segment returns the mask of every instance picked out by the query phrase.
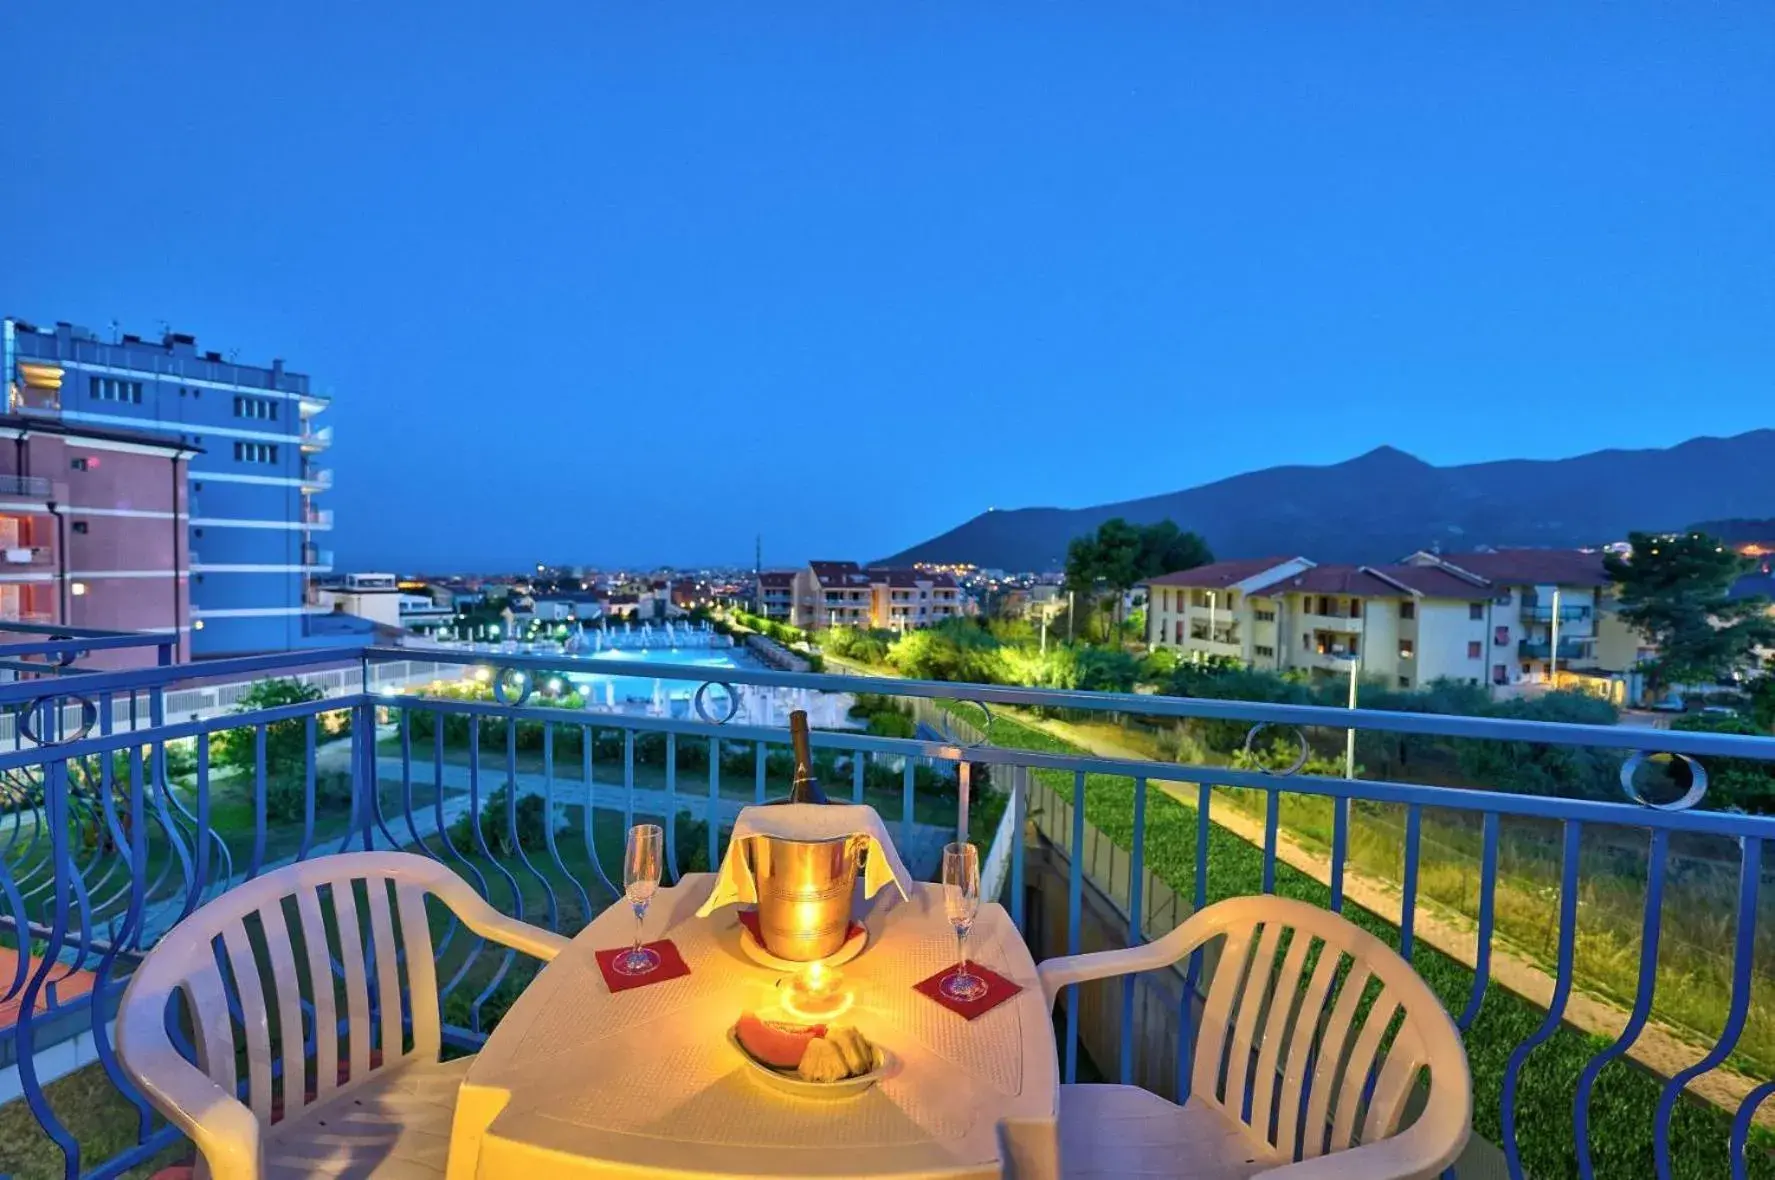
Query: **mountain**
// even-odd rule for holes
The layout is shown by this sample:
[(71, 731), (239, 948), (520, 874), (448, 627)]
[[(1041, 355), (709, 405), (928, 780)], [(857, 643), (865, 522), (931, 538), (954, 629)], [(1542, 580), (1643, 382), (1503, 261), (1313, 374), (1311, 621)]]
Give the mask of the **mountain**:
[(1775, 516), (1775, 430), (1762, 429), (1729, 438), (1699, 437), (1665, 449), (1605, 450), (1558, 460), (1505, 460), (1440, 468), (1390, 446), (1331, 466), (1277, 466), (1162, 495), (1093, 507), (992, 510), (884, 560), (888, 563), (961, 562), (1009, 570), (1059, 569), (1069, 540), (1116, 516), (1141, 524), (1167, 519), (1205, 536), (1218, 559), (1304, 554), (1323, 562), (1385, 562), (1421, 548), (1469, 549), (1481, 546), (1569, 547), (1621, 540), (1629, 530), (1683, 529), (1700, 520)]

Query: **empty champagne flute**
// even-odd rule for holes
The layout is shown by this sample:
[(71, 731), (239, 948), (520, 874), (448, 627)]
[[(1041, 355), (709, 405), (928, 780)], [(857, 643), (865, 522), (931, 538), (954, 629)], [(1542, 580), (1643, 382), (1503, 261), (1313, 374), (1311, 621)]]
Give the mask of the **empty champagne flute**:
[(939, 991), (949, 999), (966, 1002), (979, 999), (986, 994), (987, 985), (984, 979), (970, 971), (967, 955), (967, 938), (981, 904), (978, 849), (970, 843), (952, 843), (944, 847), (942, 879), (946, 914), (956, 934), (958, 951), (958, 967), (940, 982)]
[(642, 945), (642, 926), (648, 907), (661, 879), (663, 858), (663, 829), (657, 824), (639, 824), (628, 831), (624, 860), (624, 880), (625, 896), (633, 911), (636, 921), (633, 946), (614, 961), (615, 970), (622, 975), (644, 975), (659, 967), (660, 957), (656, 951)]

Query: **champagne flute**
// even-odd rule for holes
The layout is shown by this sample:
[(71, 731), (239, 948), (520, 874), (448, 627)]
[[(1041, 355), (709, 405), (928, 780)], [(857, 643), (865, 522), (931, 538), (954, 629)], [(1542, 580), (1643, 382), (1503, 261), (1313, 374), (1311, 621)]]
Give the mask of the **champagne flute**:
[(624, 975), (642, 975), (659, 967), (660, 957), (656, 951), (642, 945), (642, 926), (648, 907), (661, 879), (663, 858), (663, 830), (658, 824), (639, 824), (628, 831), (624, 860), (624, 880), (625, 896), (635, 916), (636, 924), (633, 946), (614, 961), (615, 970)]
[(952, 843), (944, 847), (942, 876), (946, 914), (956, 934), (959, 960), (957, 968), (940, 982), (939, 991), (948, 998), (963, 1002), (977, 1000), (986, 994), (987, 985), (984, 979), (970, 971), (967, 956), (967, 938), (981, 904), (978, 850), (972, 843)]

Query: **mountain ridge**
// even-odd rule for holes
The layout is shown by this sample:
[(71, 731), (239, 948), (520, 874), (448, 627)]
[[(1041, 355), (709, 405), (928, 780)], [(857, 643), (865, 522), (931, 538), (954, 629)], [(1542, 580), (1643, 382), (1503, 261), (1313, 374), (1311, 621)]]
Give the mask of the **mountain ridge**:
[(1699, 520), (1775, 516), (1775, 429), (1763, 428), (1728, 437), (1698, 436), (1665, 448), (1610, 448), (1559, 459), (1499, 459), (1441, 468), (1387, 444), (1331, 465), (1283, 465), (1237, 474), (1178, 491), (1078, 508), (1044, 506), (986, 511), (947, 531), (881, 560), (886, 563), (959, 562), (1010, 570), (1057, 569), (1063, 564), (1067, 541), (1118, 515), (1140, 525), (1168, 518), (1203, 535), (1219, 559), (1301, 553), (1323, 561), (1386, 562), (1420, 548), (1591, 546), (1622, 538), (1630, 529), (1682, 529)]

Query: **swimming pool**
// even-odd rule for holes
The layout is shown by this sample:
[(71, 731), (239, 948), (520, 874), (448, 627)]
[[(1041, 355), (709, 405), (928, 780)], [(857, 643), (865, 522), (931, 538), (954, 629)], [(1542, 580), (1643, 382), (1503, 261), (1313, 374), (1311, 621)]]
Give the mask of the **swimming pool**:
[(738, 668), (755, 668), (761, 666), (741, 649), (692, 647), (679, 649), (659, 648), (599, 651), (594, 658), (605, 663), (621, 662), (634, 665), (633, 674), (585, 674), (568, 672), (566, 678), (589, 702), (598, 705), (653, 701), (657, 690), (667, 700), (688, 700), (705, 681), (666, 680), (649, 673), (649, 666), (674, 666), (708, 669), (708, 680), (718, 680), (722, 671)]

